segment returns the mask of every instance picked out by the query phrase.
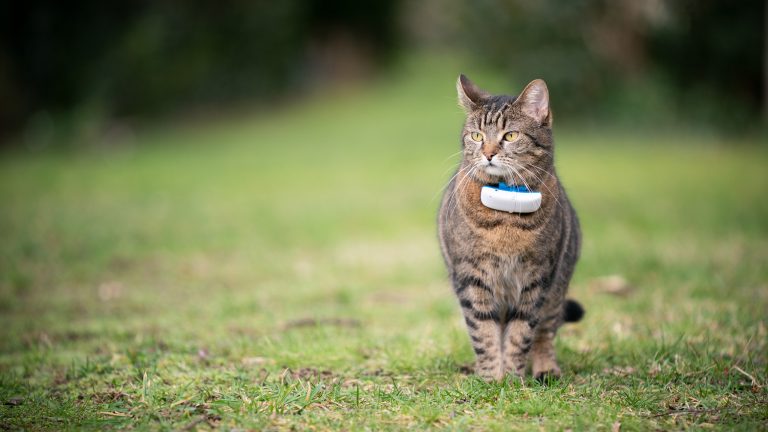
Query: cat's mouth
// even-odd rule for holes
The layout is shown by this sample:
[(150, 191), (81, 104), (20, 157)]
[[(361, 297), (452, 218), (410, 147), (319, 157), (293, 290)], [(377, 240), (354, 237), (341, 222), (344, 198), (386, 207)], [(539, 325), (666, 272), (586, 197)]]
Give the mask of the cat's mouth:
[(483, 169), (485, 173), (491, 176), (503, 176), (506, 172), (506, 170), (499, 166), (492, 164), (494, 163), (490, 163), (483, 168)]

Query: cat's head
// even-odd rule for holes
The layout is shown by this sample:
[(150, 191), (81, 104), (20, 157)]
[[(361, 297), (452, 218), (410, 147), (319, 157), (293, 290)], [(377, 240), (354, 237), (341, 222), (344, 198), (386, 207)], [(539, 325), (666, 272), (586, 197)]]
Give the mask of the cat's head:
[(461, 74), (457, 81), (459, 103), (465, 111), (467, 116), (462, 133), (462, 140), (464, 160), (462, 167), (475, 180), (482, 183), (496, 183), (503, 181), (509, 184), (525, 185), (534, 190), (551, 172), (553, 161), (553, 146), (551, 130), (552, 122), (552, 114), (549, 107), (549, 94), (545, 81), (538, 79), (533, 81), (526, 86), (519, 96), (492, 95), (480, 89), (465, 76)]

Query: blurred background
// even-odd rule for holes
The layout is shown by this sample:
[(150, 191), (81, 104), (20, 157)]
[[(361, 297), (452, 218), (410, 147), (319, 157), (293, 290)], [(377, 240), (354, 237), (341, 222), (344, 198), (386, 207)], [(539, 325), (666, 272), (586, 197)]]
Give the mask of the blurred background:
[[(126, 428), (132, 422), (168, 421), (167, 429), (180, 429), (199, 408), (225, 422), (272, 420), (247, 414), (262, 405), (216, 396), (236, 382), (261, 382), (253, 374), (328, 369), (334, 374), (390, 384), (393, 375), (432, 390), (460, 375), (473, 356), (439, 251), (435, 221), (441, 193), (460, 161), (460, 132), (464, 114), (457, 104), (455, 81), (462, 72), (487, 91), (516, 95), (531, 79), (544, 78), (551, 89), (557, 170), (581, 219), (585, 243), (570, 292), (588, 311), (583, 323), (563, 328), (557, 347), (566, 374), (602, 376), (615, 365), (634, 365), (639, 388), (661, 369), (654, 395), (669, 395), (669, 383), (680, 383), (680, 398), (664, 402), (663, 408), (722, 398), (685, 387), (692, 379), (707, 381), (715, 371), (732, 382), (742, 376), (727, 371), (736, 363), (764, 382), (768, 296), (768, 92), (768, 14), (765, 0), (444, 0), (0, 1), (0, 401), (0, 417), (8, 428), (78, 428), (84, 420)], [(606, 399), (591, 390), (597, 420), (616, 418), (603, 413)], [(730, 401), (737, 387), (746, 402), (753, 397), (747, 386), (722, 388)], [(754, 418), (764, 423), (764, 403), (754, 402)], [(377, 404), (358, 419), (369, 428), (365, 415), (381, 415)], [(640, 428), (687, 428), (669, 422)], [(454, 417), (450, 410), (440, 414), (448, 426)], [(737, 403), (733, 419), (745, 416)], [(683, 370), (667, 376), (667, 365)], [(612, 382), (594, 388), (616, 389)]]
[(557, 116), (566, 121), (652, 126), (689, 124), (741, 134), (759, 129), (768, 115), (766, 80), (766, 14), (764, 1), (673, 0), (621, 1), (590, 0), (529, 2), (510, 0), (404, 0), (359, 2), (348, 0), (227, 1), (223, 3), (175, 1), (104, 2), (83, 0), (72, 3), (37, 1), (3, 3), (0, 7), (0, 137), (7, 146), (54, 147), (113, 139), (146, 122), (194, 113), (210, 115), (238, 107), (306, 100), (313, 91), (330, 91), (342, 85), (369, 83), (411, 57), (442, 53), (464, 68), (496, 72), (501, 79), (498, 88), (511, 93), (534, 77), (543, 77), (553, 90)]

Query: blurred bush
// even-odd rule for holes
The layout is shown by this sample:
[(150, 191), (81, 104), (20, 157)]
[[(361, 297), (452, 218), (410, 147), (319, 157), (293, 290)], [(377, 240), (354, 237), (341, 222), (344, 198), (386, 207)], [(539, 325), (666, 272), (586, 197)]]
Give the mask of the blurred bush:
[(766, 57), (765, 4), (763, 0), (732, 2), (721, 0), (541, 0), (537, 1), (515, 0), (427, 0), (409, 2), (414, 18), (408, 21), (411, 33), (423, 44), (451, 49), (460, 45), (478, 62), (505, 72), (518, 86), (538, 77), (544, 78), (554, 93), (558, 94), (557, 111), (571, 116), (604, 118), (635, 123), (642, 117), (649, 122), (661, 121), (665, 117), (671, 121), (697, 121), (734, 128), (747, 126), (759, 119), (766, 102), (763, 62)]
[(768, 18), (767, 2), (760, 0), (744, 0), (737, 2), (709, 0), (679, 0), (669, 3), (668, 17), (653, 27), (648, 39), (648, 51), (651, 61), (656, 64), (677, 90), (678, 102), (692, 119), (707, 121), (715, 121), (729, 129), (754, 120), (761, 112), (768, 118), (768, 59), (768, 30), (765, 25)]
[(0, 138), (21, 130), (29, 140), (45, 142), (50, 137), (64, 135), (86, 136), (114, 118), (145, 117), (162, 113), (247, 100), (269, 100), (301, 94), (310, 87), (368, 77), (396, 53), (438, 49), (473, 59), (473, 64), (503, 72), (512, 90), (533, 78), (543, 77), (557, 95), (557, 113), (572, 119), (609, 119), (613, 123), (693, 122), (720, 125), (731, 130), (749, 129), (766, 109), (765, 1), (761, 0), (726, 1), (722, 0), (539, 0), (414, 0), (357, 2), (353, 0), (230, 0), (219, 2), (173, 0), (120, 2), (34, 0), (0, 3)]
[(351, 0), (232, 0), (217, 2), (175, 0), (106, 2), (94, 0), (63, 2), (52, 0), (32, 0), (24, 2), (3, 2), (0, 6), (0, 118), (0, 131), (16, 129), (24, 125), (82, 116), (70, 114), (73, 110), (106, 117), (156, 114), (170, 110), (247, 99), (267, 99), (288, 93), (321, 76), (336, 76), (335, 64), (343, 65), (340, 77), (372, 68), (391, 51), (395, 39), (394, 25), (397, 2), (386, 0), (359, 2)]

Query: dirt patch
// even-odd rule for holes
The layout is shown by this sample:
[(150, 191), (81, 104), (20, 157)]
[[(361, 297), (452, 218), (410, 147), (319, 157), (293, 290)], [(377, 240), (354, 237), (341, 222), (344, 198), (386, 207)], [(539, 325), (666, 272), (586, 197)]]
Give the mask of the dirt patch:
[(395, 375), (392, 372), (384, 370), (380, 368), (372, 371), (368, 371), (362, 374), (363, 376), (384, 377), (391, 377)]
[(24, 398), (18, 396), (16, 397), (12, 397), (8, 399), (4, 402), (4, 405), (10, 406), (14, 406), (13, 407), (22, 405), (24, 402)]
[(338, 375), (329, 370), (320, 370), (315, 368), (307, 367), (294, 370), (289, 369), (291, 368), (286, 368), (282, 375), (285, 376), (289, 376), (295, 380), (325, 380), (331, 380), (338, 377)]
[(129, 398), (129, 395), (121, 391), (115, 389), (111, 389), (104, 392), (99, 392), (88, 395), (79, 395), (77, 399), (90, 399), (93, 403), (98, 404), (108, 404), (127, 399)]
[(596, 292), (622, 297), (628, 297), (635, 291), (635, 287), (628, 282), (622, 275), (609, 275), (607, 276), (598, 277), (589, 281), (588, 284), (591, 289)]

